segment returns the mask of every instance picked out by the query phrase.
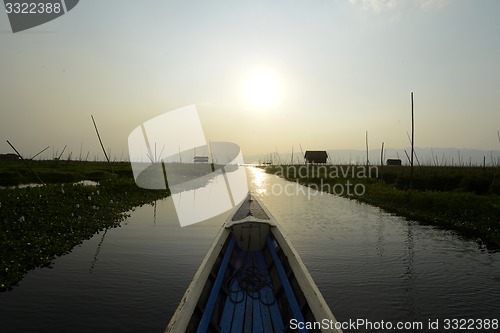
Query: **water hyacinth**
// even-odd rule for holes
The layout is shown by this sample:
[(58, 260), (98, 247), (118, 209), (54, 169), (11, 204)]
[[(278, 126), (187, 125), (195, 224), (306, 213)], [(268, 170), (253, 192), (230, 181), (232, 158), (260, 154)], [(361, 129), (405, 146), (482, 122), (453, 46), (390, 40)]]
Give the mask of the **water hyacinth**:
[[(42, 187), (32, 188), (13, 188), (0, 191), (0, 223), (2, 223), (0, 230), (0, 257), (1, 271), (0, 292), (10, 289), (19, 283), (26, 271), (36, 267), (50, 266), (52, 260), (56, 257), (71, 252), (73, 247), (90, 238), (97, 232), (104, 229), (119, 226), (129, 210), (135, 207), (166, 196), (167, 192), (146, 190), (138, 188), (131, 177), (119, 177), (112, 180), (103, 180), (97, 187), (81, 185), (76, 186), (48, 185)], [(100, 206), (106, 207), (101, 211)], [(128, 196), (124, 195), (127, 191)]]

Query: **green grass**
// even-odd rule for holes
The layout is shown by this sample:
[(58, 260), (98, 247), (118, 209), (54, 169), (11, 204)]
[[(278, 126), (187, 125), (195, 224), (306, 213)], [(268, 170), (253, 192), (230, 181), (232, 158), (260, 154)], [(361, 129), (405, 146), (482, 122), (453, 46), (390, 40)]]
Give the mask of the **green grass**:
[[(32, 168), (45, 183), (52, 183), (75, 182), (82, 180), (90, 180), (97, 181), (112, 175), (109, 164), (105, 162), (55, 161), (36, 161), (28, 162)], [(30, 183), (38, 183), (38, 180), (22, 161), (2, 161), (0, 164), (0, 186), (5, 186)], [(132, 177), (132, 172), (130, 163), (126, 162), (116, 162), (111, 164), (114, 175)]]
[[(151, 203), (156, 200), (169, 195), (169, 191), (159, 191), (140, 189), (134, 182), (129, 164), (116, 162), (113, 166), (115, 174), (111, 174), (106, 163), (81, 163), (75, 162), (67, 163), (61, 161), (57, 166), (47, 162), (34, 163), (35, 170), (44, 181), (60, 182), (41, 187), (28, 187), (24, 188), (10, 187), (0, 189), (0, 291), (8, 290), (20, 282), (26, 272), (36, 267), (50, 266), (54, 258), (70, 252), (74, 247), (103, 229), (117, 227), (130, 210), (137, 206)], [(0, 163), (0, 169), (3, 175), (11, 173), (16, 175), (16, 180), (7, 181), (8, 183), (33, 182), (35, 177), (15, 163)], [(98, 186), (74, 185), (70, 183), (84, 179), (98, 181)], [(51, 164), (55, 169), (50, 169)]]
[(356, 172), (343, 173), (335, 172), (342, 168), (346, 170), (348, 166), (299, 166), (272, 166), (266, 168), (266, 172), (279, 175), (285, 179), (298, 182), (307, 186), (312, 186), (334, 194), (340, 194), (332, 190), (335, 184), (362, 184), (365, 191), (361, 195), (341, 193), (344, 196), (379, 207), (387, 211), (419, 222), (438, 226), (455, 231), (468, 238), (474, 239), (492, 249), (500, 249), (500, 173), (498, 168), (466, 167), (424, 167), (416, 168), (413, 183), (413, 187), (410, 191), (410, 167), (385, 167), (377, 170), (373, 169), (371, 174), (362, 166), (352, 166)]

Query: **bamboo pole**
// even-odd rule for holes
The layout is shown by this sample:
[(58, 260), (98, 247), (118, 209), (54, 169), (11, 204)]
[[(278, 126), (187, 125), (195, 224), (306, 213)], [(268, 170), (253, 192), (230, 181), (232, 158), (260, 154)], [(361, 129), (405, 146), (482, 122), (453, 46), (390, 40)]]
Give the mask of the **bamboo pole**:
[(381, 147), (381, 158), (380, 160), (381, 162), (380, 163), (382, 167), (384, 164), (384, 160), (383, 156), (384, 152), (384, 142), (382, 142)]
[(412, 125), (412, 130), (411, 149), (411, 156), (410, 163), (411, 167), (410, 172), (410, 191), (413, 187), (413, 180), (414, 170), (413, 166), (414, 146), (414, 107), (413, 96), (413, 92), (411, 92), (411, 105)]
[(51, 147), (49, 146), (47, 146), (47, 147), (39, 152), (30, 159), (31, 160), (32, 160), (45, 151), (49, 148)]
[(383, 174), (384, 158), (384, 142), (382, 142), (381, 149), (380, 165), (381, 171), (380, 169), (381, 173), (381, 178), (383, 178)]
[[(34, 159), (35, 158), (49, 148), (51, 147), (49, 146), (47, 146), (47, 147), (38, 153), (34, 155), (34, 156), (30, 158), (30, 162), (32, 162)], [(30, 164), (31, 166), (31, 163)]]
[(16, 153), (21, 159), (23, 162), (34, 175), (40, 182), (42, 185), (46, 185), (45, 184), (38, 175), (30, 166), (22, 156), (16, 149), (9, 141), (10, 140), (6, 140), (7, 142)]
[[(421, 167), (421, 165), (419, 161), (418, 156), (416, 152), (414, 152), (414, 156), (417, 163), (418, 167)], [(408, 132), (406, 132), (410, 145), (411, 145), (411, 141), (412, 143), (410, 136)], [(431, 158), (431, 165), (433, 161)]]
[(56, 156), (56, 165), (58, 165), (59, 161), (63, 154), (67, 146), (68, 145), (65, 145), (60, 155), (59, 154), (57, 158)]
[(108, 156), (106, 152), (100, 136), (95, 120), (92, 114), (91, 116), (92, 120), (98, 137), (100, 144), (105, 156), (108, 163), (110, 167), (111, 172), (114, 174), (112, 166)]
[(368, 139), (368, 131), (366, 131), (365, 134), (366, 153), (366, 166), (368, 169), (369, 165), (369, 156)]
[(431, 148), (431, 158), (433, 164), (435, 164), (433, 165), (437, 167), (438, 165), (437, 161), (436, 163), (436, 158), (433, 151), (433, 148)]
[(301, 144), (299, 144), (299, 145), (301, 152), (304, 164), (305, 164), (305, 157)]
[(277, 149), (277, 147), (275, 144), (276, 157), (277, 155), (279, 165), (283, 165), (281, 163), (281, 159), (279, 153)]
[(405, 149), (404, 152), (407, 158), (409, 163), (411, 164), (411, 160), (409, 155)]
[[(499, 142), (500, 144), (500, 131), (497, 131), (497, 134)], [(499, 160), (497, 157), (497, 166), (500, 166)]]

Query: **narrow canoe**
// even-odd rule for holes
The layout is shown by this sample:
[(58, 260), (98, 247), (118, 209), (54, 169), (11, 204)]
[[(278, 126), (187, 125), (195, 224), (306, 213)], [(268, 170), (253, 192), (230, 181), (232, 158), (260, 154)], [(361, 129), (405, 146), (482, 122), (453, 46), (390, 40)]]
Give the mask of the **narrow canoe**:
[(170, 333), (185, 332), (329, 332), (343, 333), (337, 327), (335, 318), (298, 254), (281, 231), (275, 219), (267, 209), (256, 197), (249, 195), (229, 217), (219, 232), (194, 277), (165, 331)]

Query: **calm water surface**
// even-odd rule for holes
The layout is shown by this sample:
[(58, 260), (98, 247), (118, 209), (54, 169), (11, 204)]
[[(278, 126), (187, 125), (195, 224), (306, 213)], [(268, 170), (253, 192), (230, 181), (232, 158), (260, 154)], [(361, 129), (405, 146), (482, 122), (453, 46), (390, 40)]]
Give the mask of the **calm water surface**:
[[(343, 322), (363, 318), (373, 321), (420, 321), (426, 326), (429, 320), (461, 318), (500, 318), (500, 254), (486, 251), (473, 242), (464, 240), (450, 232), (408, 221), (367, 205), (325, 194), (310, 196), (299, 190), (296, 195), (276, 195), (288, 184), (288, 193), (295, 192), (289, 183), (250, 167), (248, 172), (252, 190), (258, 195), (279, 221), (307, 266), (338, 320)], [(227, 214), (183, 229), (179, 226), (172, 201), (168, 198), (152, 206), (138, 207), (120, 227), (97, 234), (67, 255), (56, 259), (52, 268), (37, 269), (28, 273), (20, 285), (10, 292), (0, 293), (0, 332), (163, 332), (172, 314)]]

